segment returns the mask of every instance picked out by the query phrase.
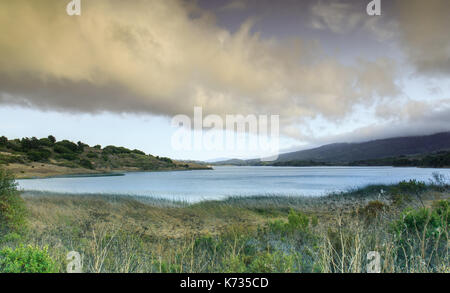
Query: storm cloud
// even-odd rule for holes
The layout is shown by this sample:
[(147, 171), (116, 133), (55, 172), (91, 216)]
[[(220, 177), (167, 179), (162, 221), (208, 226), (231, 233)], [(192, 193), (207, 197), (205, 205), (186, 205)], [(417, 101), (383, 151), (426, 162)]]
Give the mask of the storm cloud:
[(218, 114), (235, 113), (250, 114), (267, 113), (280, 114), (287, 119), (296, 120), (320, 114), (331, 119), (343, 117), (350, 111), (355, 103), (370, 103), (376, 96), (396, 95), (399, 90), (394, 81), (395, 64), (389, 59), (363, 60), (354, 65), (344, 65), (334, 58), (324, 54), (319, 43), (306, 41), (298, 37), (280, 41), (263, 37), (257, 32), (252, 32), (253, 23), (251, 19), (243, 23), (238, 31), (232, 33), (216, 24), (214, 15), (193, 4), (175, 0), (161, 1), (84, 1), (82, 17), (70, 17), (65, 14), (65, 2), (57, 0), (33, 1), (19, 1), (0, 3), (2, 35), (0, 39), (0, 102), (5, 103), (17, 103), (34, 107), (80, 112), (110, 111), (115, 112), (144, 112), (164, 115), (191, 114), (194, 106), (204, 106), (205, 112)]
[[(372, 58), (357, 55), (352, 62), (344, 62), (334, 55), (328, 53), (322, 42), (316, 38), (300, 34), (278, 39), (259, 32), (257, 28), (258, 18), (249, 16), (235, 31), (219, 25), (215, 13), (203, 8), (194, 1), (168, 0), (108, 0), (82, 1), (82, 16), (69, 17), (64, 10), (69, 1), (53, 0), (29, 1), (0, 1), (0, 103), (21, 105), (40, 109), (87, 113), (107, 112), (124, 113), (144, 113), (167, 116), (191, 114), (195, 106), (202, 106), (205, 114), (280, 114), (286, 135), (291, 133), (287, 130), (317, 116), (332, 121), (341, 121), (352, 113), (357, 105), (370, 106), (399, 96), (402, 91), (397, 82), (399, 63), (389, 56)], [(448, 4), (446, 0), (420, 1), (397, 1), (396, 19), (386, 17), (386, 22), (368, 18), (355, 9), (351, 1), (312, 1), (307, 12), (312, 14), (312, 29), (319, 31), (328, 30), (339, 35), (346, 34), (359, 25), (381, 42), (399, 34), (402, 47), (410, 62), (420, 73), (449, 74), (449, 38), (445, 31), (449, 27)], [(235, 1), (219, 7), (223, 11), (249, 11), (251, 2)]]

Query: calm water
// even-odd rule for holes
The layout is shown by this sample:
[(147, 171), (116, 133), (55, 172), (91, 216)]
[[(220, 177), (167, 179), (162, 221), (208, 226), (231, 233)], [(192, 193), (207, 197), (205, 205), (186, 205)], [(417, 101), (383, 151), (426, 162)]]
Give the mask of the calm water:
[(450, 177), (450, 169), (396, 168), (384, 167), (267, 167), (215, 167), (215, 170), (209, 170), (174, 172), (150, 172), (128, 173), (124, 176), (104, 177), (62, 178), (18, 180), (20, 189), (27, 190), (73, 193), (99, 193), (137, 195), (171, 199), (185, 200), (193, 202), (210, 199), (221, 199), (229, 196), (272, 195), (294, 195), (317, 196), (336, 191), (344, 191), (352, 188), (381, 183), (385, 184), (396, 183), (402, 180), (415, 179), (428, 182), (432, 177), (432, 172), (438, 172)]

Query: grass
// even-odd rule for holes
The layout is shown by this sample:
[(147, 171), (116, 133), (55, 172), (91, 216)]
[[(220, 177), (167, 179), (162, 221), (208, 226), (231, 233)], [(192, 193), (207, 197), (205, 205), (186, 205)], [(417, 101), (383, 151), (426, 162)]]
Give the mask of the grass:
[(27, 206), (29, 227), (25, 235), (6, 235), (1, 239), (0, 248), (27, 245), (34, 247), (48, 247), (48, 253), (55, 264), (54, 271), (66, 272), (66, 254), (71, 251), (78, 251), (83, 257), (83, 271), (88, 272), (335, 272), (366, 272), (368, 251), (378, 251), (382, 257), (382, 272), (449, 272), (448, 241), (449, 186), (442, 183), (424, 184), (413, 181), (390, 186), (373, 186), (318, 198), (265, 196), (245, 197), (234, 197), (219, 201), (208, 201), (192, 204), (152, 198), (109, 195), (85, 195), (51, 194), (35, 192), (22, 194)]

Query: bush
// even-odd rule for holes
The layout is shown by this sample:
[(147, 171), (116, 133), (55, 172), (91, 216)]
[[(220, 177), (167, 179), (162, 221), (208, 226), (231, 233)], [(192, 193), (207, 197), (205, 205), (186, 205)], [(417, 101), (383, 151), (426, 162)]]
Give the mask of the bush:
[(439, 236), (448, 229), (449, 222), (448, 217), (450, 213), (450, 210), (448, 201), (440, 201), (434, 205), (433, 209), (428, 208), (412, 209), (410, 208), (405, 210), (402, 214), (400, 219), (393, 223), (394, 232), (400, 241), (406, 235), (419, 233), (424, 234), (426, 238), (435, 238)]
[(1, 136), (0, 139), (0, 146), (6, 146), (8, 141), (8, 140), (5, 136)]
[(317, 218), (313, 218), (311, 219), (306, 215), (300, 212), (297, 212), (291, 209), (288, 216), (288, 222), (286, 222), (279, 220), (269, 223), (269, 228), (272, 232), (279, 233), (291, 233), (296, 231), (307, 232), (309, 227), (310, 223), (313, 225), (317, 225)]
[(98, 158), (99, 157), (98, 154), (91, 152), (87, 154), (87, 157), (90, 158)]
[(88, 169), (92, 169), (94, 168), (91, 162), (91, 161), (85, 159), (81, 159), (80, 162), (80, 166), (81, 166)]
[(66, 160), (71, 161), (77, 160), (77, 158), (78, 158), (76, 154), (70, 153), (63, 153), (65, 154), (61, 154), (60, 157)]
[(78, 141), (77, 145), (78, 147), (77, 151), (81, 153), (84, 152), (84, 149), (89, 147), (90, 146), (86, 144), (81, 142), (82, 141)]
[(401, 193), (416, 194), (424, 192), (426, 189), (426, 185), (424, 182), (420, 182), (416, 180), (412, 180), (408, 181), (403, 181), (398, 184), (398, 189)]
[(0, 169), (0, 234), (17, 231), (21, 231), (25, 228), (26, 224), (25, 216), (26, 212), (25, 204), (18, 191), (16, 185), (14, 178), (10, 173)]
[(30, 138), (32, 139), (26, 138), (24, 138), (20, 141), (21, 147), (24, 152), (26, 152), (33, 149), (37, 149), (40, 147), (40, 143), (38, 139), (35, 137)]
[(55, 145), (54, 147), (54, 151), (57, 153), (63, 154), (67, 154), (74, 153), (71, 150), (61, 145)]
[(48, 147), (52, 147), (54, 143), (48, 138), (41, 138), (39, 141), (40, 145), (43, 146)]
[(47, 247), (41, 249), (37, 247), (29, 246), (24, 246), (22, 245), (15, 249), (7, 248), (0, 250), (0, 273), (55, 273), (57, 272), (55, 264), (51, 258), (48, 253)]
[(123, 147), (108, 146), (104, 148), (103, 151), (104, 154), (128, 154), (132, 152), (132, 151), (128, 149)]
[(49, 135), (48, 138), (48, 139), (51, 143), (52, 145), (56, 143), (56, 139), (53, 135)]
[(37, 162), (43, 161), (47, 161), (50, 157), (51, 156), (51, 152), (45, 149), (40, 149), (42, 150), (34, 150), (27, 152), (27, 156), (29, 160)]
[(140, 155), (146, 155), (145, 152), (141, 151), (137, 149), (134, 149), (132, 152), (132, 153)]
[[(76, 144), (67, 140), (62, 140), (64, 141), (58, 142), (55, 145), (55, 151), (58, 152), (56, 149), (62, 150), (67, 149), (71, 151), (69, 152), (78, 152), (79, 150), (79, 146)], [(63, 151), (66, 152), (68, 151)], [(62, 147), (64, 148), (61, 148)]]

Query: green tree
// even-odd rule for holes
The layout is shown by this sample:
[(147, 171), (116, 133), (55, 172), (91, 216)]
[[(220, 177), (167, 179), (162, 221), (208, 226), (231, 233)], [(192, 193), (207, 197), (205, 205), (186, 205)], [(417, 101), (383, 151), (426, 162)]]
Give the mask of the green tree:
[(0, 146), (6, 146), (8, 141), (7, 137), (3, 136), (1, 136), (0, 139)]
[(56, 138), (54, 136), (50, 135), (49, 134), (48, 139), (52, 144), (55, 144), (56, 142)]
[(25, 229), (26, 225), (26, 211), (25, 204), (19, 193), (17, 189), (17, 185), (12, 174), (4, 170), (0, 169), (0, 234), (3, 234), (11, 232), (21, 232)]

